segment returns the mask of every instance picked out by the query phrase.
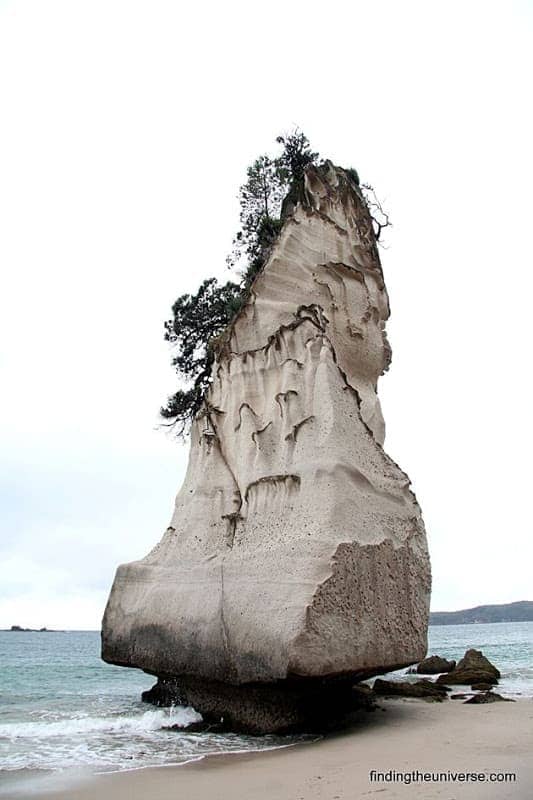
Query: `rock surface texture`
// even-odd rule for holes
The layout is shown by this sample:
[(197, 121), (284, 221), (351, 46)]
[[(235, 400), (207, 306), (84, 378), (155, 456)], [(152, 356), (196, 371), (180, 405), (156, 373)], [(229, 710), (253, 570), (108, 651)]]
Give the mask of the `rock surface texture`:
[(235, 726), (256, 731), (279, 730), (304, 723), (311, 697), (339, 696), (340, 686), (418, 661), (425, 656), (430, 587), (430, 567), (421, 513), (407, 476), (383, 450), (384, 423), (376, 391), (378, 378), (389, 367), (391, 352), (383, 329), (390, 310), (369, 212), (349, 174), (328, 162), (322, 168), (308, 167), (298, 200), (286, 212), (282, 231), (242, 310), (220, 340), (205, 408), (192, 424), (189, 467), (169, 526), (157, 546), (143, 560), (119, 566), (103, 620), (103, 659), (112, 663), (141, 668), (159, 677), (161, 690), (169, 686), (169, 696), (193, 703), (203, 715), (229, 715)]
[(447, 692), (449, 688), (427, 680), (422, 680), (415, 682), (389, 681), (377, 678), (374, 683), (373, 690), (376, 695), (412, 697), (419, 697), (431, 700), (440, 701), (447, 699)]
[(419, 674), (437, 674), (449, 672), (455, 668), (456, 664), (456, 660), (448, 660), (437, 655), (433, 655), (425, 659), (417, 665), (416, 672)]
[(436, 682), (449, 683), (454, 685), (461, 684), (484, 683), (492, 685), (498, 684), (498, 680), (501, 676), (500, 671), (484, 656), (482, 652), (474, 649), (469, 649), (453, 670), (444, 675), (439, 676)]

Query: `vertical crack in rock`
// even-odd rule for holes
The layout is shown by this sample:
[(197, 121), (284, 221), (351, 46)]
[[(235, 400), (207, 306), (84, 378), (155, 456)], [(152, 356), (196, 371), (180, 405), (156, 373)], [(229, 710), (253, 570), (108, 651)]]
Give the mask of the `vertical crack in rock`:
[[(213, 424), (208, 411), (207, 416), (211, 424), (214, 431), (217, 442), (220, 455), (237, 488), (238, 500), (238, 508), (236, 513), (239, 513), (242, 506), (242, 493), (235, 474), (228, 460), (225, 455), (221, 438), (218, 433), (216, 426)], [(229, 515), (222, 515), (227, 517)]]
[(304, 724), (311, 697), (327, 698), (340, 679), (353, 681), (418, 661), (425, 655), (431, 577), (424, 525), (409, 479), (383, 448), (385, 429), (377, 392), (379, 378), (390, 364), (391, 354), (385, 331), (389, 302), (368, 209), (349, 174), (328, 162), (322, 168), (308, 166), (298, 201), (285, 209), (283, 227), (268, 260), (254, 282), (244, 305), (219, 340), (205, 407), (192, 424), (189, 466), (167, 532), (146, 558), (118, 568), (103, 620), (102, 655), (108, 662), (140, 668), (161, 677), (162, 685), (179, 687), (180, 702), (189, 702), (205, 715), (225, 716), (237, 728), (266, 732)]
[(232, 548), (234, 543), (236, 532), (237, 524), (240, 520), (244, 519), (239, 512), (229, 513), (221, 516), (228, 521), (228, 530), (226, 540), (227, 544), (230, 549)]
[(233, 673), (231, 650), (229, 642), (229, 634), (224, 613), (225, 596), (224, 581), (224, 565), (223, 561), (220, 565), (220, 623), (225, 659), (227, 663), (227, 670), (228, 676), (230, 679)]

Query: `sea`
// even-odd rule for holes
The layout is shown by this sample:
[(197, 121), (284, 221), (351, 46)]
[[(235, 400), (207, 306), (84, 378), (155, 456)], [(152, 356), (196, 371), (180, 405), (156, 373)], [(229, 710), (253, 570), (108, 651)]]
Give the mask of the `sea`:
[[(138, 670), (107, 665), (100, 660), (100, 632), (2, 632), (0, 636), (0, 792), (13, 790), (14, 781), (22, 775), (49, 776), (78, 770), (82, 775), (185, 763), (213, 754), (264, 750), (291, 745), (309, 738), (304, 736), (267, 736), (257, 737), (226, 733), (187, 732), (187, 725), (202, 718), (193, 708), (180, 706), (162, 709), (141, 702), (141, 692), (153, 684), (154, 678)], [(430, 627), (428, 653), (459, 659), (469, 647), (480, 649), (501, 670), (502, 678), (497, 691), (510, 698), (533, 698), (533, 622), (437, 626)], [(390, 679), (406, 678), (403, 670), (385, 676)]]

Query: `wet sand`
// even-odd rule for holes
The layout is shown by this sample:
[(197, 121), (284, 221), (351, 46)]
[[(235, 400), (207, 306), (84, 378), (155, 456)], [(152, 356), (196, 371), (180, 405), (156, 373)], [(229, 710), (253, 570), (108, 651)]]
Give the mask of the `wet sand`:
[[(39, 800), (235, 800), (363, 800), (431, 799), (458, 800), (464, 798), (530, 800), (533, 796), (533, 699), (482, 705), (465, 705), (461, 700), (448, 700), (443, 703), (399, 699), (382, 701), (383, 710), (363, 713), (350, 729), (327, 737), (317, 742), (258, 754), (217, 756), (179, 767), (152, 768), (94, 776), (81, 781), (72, 776), (24, 785), (1, 794), (1, 799), (31, 797), (37, 788)], [(418, 771), (424, 773), (483, 773), (488, 777), (484, 783), (479, 780), (405, 783), (370, 779), (371, 769), (382, 773)], [(489, 773), (516, 773), (516, 782), (488, 782)]]

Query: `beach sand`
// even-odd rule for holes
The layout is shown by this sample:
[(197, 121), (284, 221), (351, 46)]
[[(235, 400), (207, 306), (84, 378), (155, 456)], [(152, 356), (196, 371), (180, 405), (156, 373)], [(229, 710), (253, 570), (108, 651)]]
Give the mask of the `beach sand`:
[[(488, 705), (465, 705), (461, 700), (448, 700), (441, 704), (419, 700), (397, 699), (380, 702), (384, 710), (363, 713), (350, 729), (327, 737), (317, 742), (257, 754), (216, 756), (180, 767), (153, 768), (95, 776), (81, 783), (38, 794), (39, 800), (226, 800), (351, 800), (358, 798), (388, 800), (399, 798), (458, 800), (465, 798), (529, 800), (533, 797), (533, 699), (523, 699), (513, 703), (496, 703)], [(385, 773), (389, 770), (431, 772), (515, 772), (516, 782), (479, 783), (444, 782), (409, 784), (370, 781), (369, 774), (372, 769)], [(29, 793), (2, 794), (2, 798), (30, 797)]]

